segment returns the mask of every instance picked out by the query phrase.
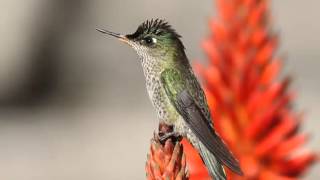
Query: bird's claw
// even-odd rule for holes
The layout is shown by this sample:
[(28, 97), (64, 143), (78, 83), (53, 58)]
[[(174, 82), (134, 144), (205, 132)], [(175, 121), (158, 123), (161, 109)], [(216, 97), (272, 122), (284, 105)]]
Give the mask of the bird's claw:
[(158, 133), (154, 135), (158, 137), (154, 138), (157, 139), (161, 144), (165, 144), (165, 143), (169, 138), (174, 143), (178, 141), (181, 141), (182, 137), (182, 136), (178, 134), (178, 133), (174, 131), (174, 127), (172, 125), (168, 125), (164, 123), (160, 123), (159, 126)]
[(176, 142), (181, 140), (183, 138), (176, 132), (170, 132), (163, 134), (159, 133), (159, 137), (158, 137), (161, 144), (163, 144), (169, 139), (173, 140), (172, 141), (172, 142)]

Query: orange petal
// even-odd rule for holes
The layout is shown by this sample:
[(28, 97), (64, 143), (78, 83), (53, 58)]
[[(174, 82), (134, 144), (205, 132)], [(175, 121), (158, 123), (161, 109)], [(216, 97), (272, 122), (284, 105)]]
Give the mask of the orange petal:
[(265, 170), (261, 172), (260, 177), (259, 179), (262, 180), (297, 180), (296, 178), (292, 178), (292, 177), (285, 176), (278, 174), (275, 172), (269, 170)]
[(272, 129), (270, 133), (268, 133), (264, 139), (258, 144), (256, 145), (255, 152), (256, 155), (262, 157), (267, 156), (267, 153), (271, 153), (272, 150), (283, 141), (286, 136), (295, 129), (297, 125), (298, 125), (296, 120), (292, 117), (286, 117), (286, 119), (283, 119), (277, 126)]
[(267, 3), (263, 1), (264, 2), (257, 3), (257, 6), (253, 8), (252, 9), (250, 13), (248, 13), (248, 25), (252, 27), (256, 26), (260, 26), (258, 25), (263, 24), (266, 17), (267, 5)]
[(206, 69), (205, 74), (206, 81), (207, 81), (209, 86), (215, 87), (221, 85), (222, 81), (221, 83), (221, 75), (219, 71), (216, 67), (212, 65), (213, 66), (210, 66)]
[(209, 23), (209, 26), (214, 35), (214, 39), (221, 42), (225, 40), (226, 38), (227, 40), (228, 34), (227, 29), (220, 23), (219, 23), (215, 21), (211, 20)]
[(248, 114), (257, 114), (257, 112), (258, 112), (265, 109), (265, 107), (270, 107), (277, 99), (278, 96), (279, 98), (281, 94), (283, 89), (284, 89), (285, 84), (277, 82), (275, 83), (274, 83), (270, 86), (264, 91), (257, 91), (253, 93), (248, 102), (247, 106)]
[(255, 56), (255, 61), (256, 65), (260, 66), (265, 65), (267, 61), (271, 59), (275, 50), (277, 41), (276, 37), (273, 37), (268, 41), (260, 48)]
[[(224, 115), (219, 118), (219, 124), (220, 124), (218, 129), (223, 131), (219, 131), (219, 132), (223, 138), (227, 143), (227, 144), (232, 145), (236, 145), (236, 144), (239, 139), (239, 135), (236, 129), (236, 127), (234, 123), (231, 118), (230, 118), (226, 115)], [(215, 123), (213, 124), (216, 124), (216, 120)]]
[(274, 159), (278, 159), (278, 160), (286, 158), (296, 149), (301, 146), (305, 141), (306, 143), (307, 136), (305, 135), (299, 134), (301, 135), (296, 135), (284, 141), (273, 151), (272, 155)]
[(216, 105), (218, 104), (216, 98), (212, 93), (207, 87), (203, 87), (203, 89), (205, 93), (207, 101), (207, 103), (210, 109), (212, 109), (216, 112), (217, 111), (219, 107)]
[(265, 86), (271, 83), (277, 76), (279, 72), (281, 67), (281, 63), (279, 59), (276, 59), (274, 60), (264, 68), (264, 70), (261, 75), (259, 82), (260, 84)]
[(245, 177), (249, 179), (255, 179), (253, 178), (257, 177), (261, 170), (261, 168), (259, 164), (259, 160), (254, 157), (254, 156), (251, 155), (248, 155), (240, 157), (240, 161), (241, 167), (244, 172)]
[(245, 131), (245, 136), (250, 139), (256, 138), (259, 134), (261, 135), (276, 119), (275, 117), (279, 111), (289, 103), (292, 97), (291, 95), (285, 95), (279, 99), (279, 101), (273, 104), (264, 112), (259, 115), (259, 114), (254, 118), (252, 122), (247, 128)]
[(282, 162), (282, 164), (278, 164), (278, 170), (281, 172), (291, 176), (297, 176), (301, 174), (313, 163), (314, 163), (317, 158), (317, 156), (313, 153), (307, 153), (300, 155), (289, 160)]
[(260, 47), (261, 44), (266, 40), (268, 36), (267, 31), (265, 28), (266, 27), (258, 27), (258, 29), (257, 27), (253, 33), (252, 33), (250, 41), (251, 42), (253, 47)]
[(217, 1), (217, 6), (219, 10), (219, 14), (220, 18), (222, 18), (223, 21), (229, 21), (236, 16), (234, 16), (234, 15), (236, 11), (234, 7), (234, 3), (230, 1), (222, 0), (217, 0), (216, 3)]

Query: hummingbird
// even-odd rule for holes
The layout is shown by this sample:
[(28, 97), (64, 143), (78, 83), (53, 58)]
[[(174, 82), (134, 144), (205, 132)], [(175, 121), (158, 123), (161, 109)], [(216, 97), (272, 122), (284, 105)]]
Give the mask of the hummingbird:
[(116, 38), (132, 47), (137, 53), (141, 63), (146, 82), (146, 88), (150, 99), (155, 109), (160, 122), (173, 127), (173, 132), (165, 137), (178, 135), (187, 139), (199, 153), (212, 179), (225, 180), (226, 176), (223, 165), (227, 166), (231, 170), (240, 175), (244, 175), (238, 162), (223, 141), (215, 131), (212, 121), (212, 117), (209, 110), (204, 92), (193, 71), (185, 52), (185, 48), (181, 40), (181, 36), (177, 33), (167, 21), (160, 19), (152, 19), (142, 23), (133, 34), (124, 35), (103, 29), (97, 29), (98, 31)]

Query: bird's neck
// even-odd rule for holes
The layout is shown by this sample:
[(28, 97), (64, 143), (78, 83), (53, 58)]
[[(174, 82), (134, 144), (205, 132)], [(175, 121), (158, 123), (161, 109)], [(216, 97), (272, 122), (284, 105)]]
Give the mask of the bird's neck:
[(181, 68), (186, 67), (186, 68), (190, 67), (189, 62), (185, 54), (184, 50), (177, 51), (169, 50), (156, 55), (144, 54), (138, 54), (143, 68), (144, 74), (146, 78), (150, 76), (156, 77), (160, 76), (162, 71), (169, 68)]

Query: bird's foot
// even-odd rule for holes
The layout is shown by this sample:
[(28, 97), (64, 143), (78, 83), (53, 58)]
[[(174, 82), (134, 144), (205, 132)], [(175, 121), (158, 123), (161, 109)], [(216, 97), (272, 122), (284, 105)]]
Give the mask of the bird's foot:
[(172, 125), (169, 125), (162, 123), (159, 124), (159, 129), (157, 137), (157, 139), (161, 142), (159, 143), (164, 144), (168, 139), (172, 139), (170, 140), (175, 143), (175, 142), (180, 141), (182, 140), (182, 136), (176, 132), (174, 132), (174, 129)]
[(159, 141), (163, 144), (169, 139), (173, 140), (172, 141), (172, 142), (176, 142), (181, 140), (182, 139), (182, 135), (181, 137), (177, 132), (168, 132), (170, 133), (162, 134), (160, 136), (160, 132), (159, 134)]

